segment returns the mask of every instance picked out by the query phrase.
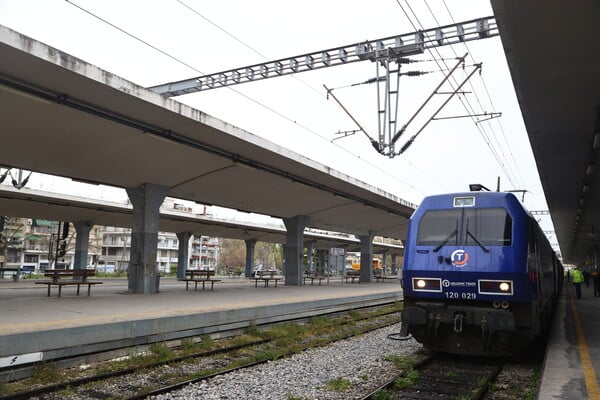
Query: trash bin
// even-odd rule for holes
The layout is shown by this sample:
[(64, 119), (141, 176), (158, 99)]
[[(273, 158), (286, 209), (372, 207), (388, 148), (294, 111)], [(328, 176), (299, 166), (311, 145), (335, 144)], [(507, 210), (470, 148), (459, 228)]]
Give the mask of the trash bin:
[(155, 292), (157, 293), (159, 292), (160, 280), (160, 275), (158, 272), (155, 277)]
[(19, 280), (19, 276), (15, 273), (16, 274), (13, 274), (12, 278), (14, 282), (17, 282)]

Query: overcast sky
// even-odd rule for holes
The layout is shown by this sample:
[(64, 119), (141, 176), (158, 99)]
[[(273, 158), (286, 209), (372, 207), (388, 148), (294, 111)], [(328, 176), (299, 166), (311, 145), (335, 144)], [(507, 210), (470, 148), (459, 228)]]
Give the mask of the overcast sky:
[[(457, 56), (469, 53), (464, 68), (455, 73), (456, 82), (461, 82), (477, 63), (483, 63), (481, 74), (475, 74), (464, 89), (469, 93), (450, 101), (439, 116), (454, 117), (486, 112), (501, 112), (503, 117), (476, 124), (471, 117), (432, 121), (403, 155), (390, 158), (377, 153), (362, 133), (334, 141), (337, 132), (358, 129), (354, 123), (331, 98), (327, 99), (323, 84), (327, 85), (372, 137), (377, 137), (377, 104), (376, 85), (347, 86), (375, 77), (375, 65), (366, 61), (177, 97), (177, 100), (411, 202), (418, 203), (425, 195), (468, 190), (469, 183), (480, 183), (494, 190), (499, 176), (502, 190), (526, 190), (525, 203), (530, 210), (543, 210), (547, 207), (499, 37), (494, 37), (437, 49), (412, 58), (421, 62), (402, 66), (403, 71), (417, 70), (431, 72), (421, 77), (401, 77), (398, 124), (402, 125), (410, 118), (443, 78), (443, 69), (453, 66)], [(352, 44), (493, 15), (489, 2), (480, 0), (369, 0), (340, 0), (291, 2), (262, 0), (247, 1), (231, 0), (208, 1), (190, 0), (0, 0), (0, 24), (52, 46), (142, 86), (149, 86), (253, 64)], [(437, 94), (433, 101), (409, 127), (400, 141), (400, 146), (420, 128), (447, 97)], [(58, 180), (33, 178), (33, 183), (47, 190), (62, 185)], [(552, 230), (550, 217), (540, 217), (543, 230)], [(439, 91), (450, 91), (451, 87), (446, 85)]]

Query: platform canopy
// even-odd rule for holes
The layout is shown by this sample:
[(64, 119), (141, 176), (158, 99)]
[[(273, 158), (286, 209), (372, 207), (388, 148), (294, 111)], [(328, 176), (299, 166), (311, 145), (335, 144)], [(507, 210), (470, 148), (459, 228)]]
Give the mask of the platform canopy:
[[(55, 221), (92, 221), (95, 225), (132, 228), (132, 205), (116, 202), (85, 198), (25, 188), (18, 190), (7, 185), (0, 185), (0, 209), (4, 214), (17, 217), (44, 219)], [(163, 207), (160, 214), (159, 227), (161, 231), (174, 233), (187, 232), (197, 235), (244, 240), (254, 240), (264, 242), (285, 244), (286, 240), (286, 229), (281, 221), (270, 219), (264, 222), (252, 222), (241, 213), (233, 218), (226, 218)], [(323, 249), (340, 248), (356, 252), (360, 252), (360, 240), (353, 235), (311, 229), (307, 229), (304, 236), (306, 241), (312, 241), (314, 249)], [(374, 238), (374, 253), (384, 252), (395, 255), (403, 255), (404, 249), (402, 244), (380, 238)]]
[(598, 262), (598, 242), (600, 238), (600, 10), (600, 2), (593, 0), (570, 2), (555, 0), (510, 1), (503, 0), (491, 1), (519, 103), (527, 130), (564, 261), (573, 263)]
[(176, 101), (162, 96), (0, 25), (0, 130), (2, 134), (0, 161), (1, 165), (72, 178), (83, 182), (100, 183), (123, 188), (135, 188), (146, 183), (169, 188), (168, 196), (288, 219), (300, 215), (310, 217), (309, 227), (361, 235), (373, 234), (398, 239), (404, 239), (408, 220), (415, 206), (397, 197), (339, 172)]

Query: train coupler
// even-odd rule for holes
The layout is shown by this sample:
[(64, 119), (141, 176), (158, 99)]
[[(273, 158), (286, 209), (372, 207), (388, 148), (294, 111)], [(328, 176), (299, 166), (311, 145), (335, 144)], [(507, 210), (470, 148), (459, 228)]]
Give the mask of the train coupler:
[(495, 331), (494, 329), (488, 329), (485, 319), (482, 321), (481, 330), (481, 340), (483, 348), (484, 351), (488, 351), (491, 347)]
[(462, 333), (463, 331), (464, 314), (460, 313), (456, 313), (454, 317), (454, 332), (457, 333)]

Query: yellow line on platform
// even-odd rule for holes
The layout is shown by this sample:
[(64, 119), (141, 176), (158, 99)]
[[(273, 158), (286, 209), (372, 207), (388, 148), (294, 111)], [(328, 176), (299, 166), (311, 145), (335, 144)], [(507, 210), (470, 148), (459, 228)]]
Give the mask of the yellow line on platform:
[(574, 323), (582, 366), (588, 397), (591, 400), (600, 400), (600, 386), (597, 381), (594, 368), (590, 357), (589, 352), (585, 338), (583, 329), (580, 318), (575, 305), (572, 290), (569, 290), (570, 305)]

